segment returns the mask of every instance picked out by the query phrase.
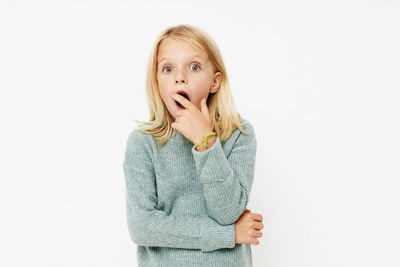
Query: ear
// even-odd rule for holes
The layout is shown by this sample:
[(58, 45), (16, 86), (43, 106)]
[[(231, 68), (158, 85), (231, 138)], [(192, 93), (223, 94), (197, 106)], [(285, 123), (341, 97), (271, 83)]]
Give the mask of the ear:
[(222, 78), (222, 76), (221, 72), (217, 71), (214, 75), (213, 83), (211, 87), (209, 92), (212, 93), (213, 93), (217, 92), (220, 86)]

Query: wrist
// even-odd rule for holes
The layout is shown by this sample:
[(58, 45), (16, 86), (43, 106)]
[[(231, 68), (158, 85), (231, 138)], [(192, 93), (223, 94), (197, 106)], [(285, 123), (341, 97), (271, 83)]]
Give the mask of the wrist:
[(205, 134), (202, 139), (195, 143), (195, 149), (198, 151), (202, 151), (206, 150), (211, 147), (215, 143), (216, 139), (216, 133), (212, 131), (209, 131), (208, 134)]
[(216, 140), (216, 137), (215, 136), (209, 137), (207, 141), (207, 146), (206, 148), (204, 143), (202, 143), (198, 146), (196, 150), (202, 152), (200, 151), (204, 151), (208, 149), (213, 146)]

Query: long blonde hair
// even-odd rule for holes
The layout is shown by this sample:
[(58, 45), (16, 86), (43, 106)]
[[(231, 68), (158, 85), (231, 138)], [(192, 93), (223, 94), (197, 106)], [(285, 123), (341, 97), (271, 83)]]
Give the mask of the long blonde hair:
[(212, 38), (204, 31), (194, 26), (185, 24), (173, 26), (164, 29), (156, 40), (149, 58), (147, 67), (146, 86), (146, 93), (150, 114), (150, 120), (146, 122), (138, 120), (133, 120), (139, 124), (135, 129), (151, 135), (157, 139), (157, 145), (161, 146), (168, 141), (174, 129), (170, 125), (174, 121), (174, 117), (169, 112), (160, 95), (157, 80), (157, 58), (160, 42), (168, 37), (184, 41), (206, 52), (215, 73), (219, 71), (222, 75), (220, 86), (217, 92), (208, 94), (207, 102), (207, 106), (209, 110), (211, 122), (211, 128), (215, 131), (221, 142), (226, 141), (234, 130), (238, 128), (245, 134), (250, 134), (242, 128), (246, 123), (241, 124), (241, 117), (236, 108), (231, 91), (227, 74), (220, 51)]

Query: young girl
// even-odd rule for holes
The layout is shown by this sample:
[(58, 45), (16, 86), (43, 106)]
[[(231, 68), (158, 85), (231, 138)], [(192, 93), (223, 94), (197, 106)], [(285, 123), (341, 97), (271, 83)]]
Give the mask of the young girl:
[(147, 267), (154, 266), (188, 267), (197, 266), (215, 267), (222, 266), (252, 266), (251, 244), (258, 246), (263, 226), (261, 214), (251, 213), (246, 207), (248, 203), (254, 175), (256, 151), (256, 140), (254, 130), (250, 122), (241, 117), (236, 110), (230, 89), (226, 70), (220, 53), (217, 46), (209, 35), (197, 27), (186, 25), (180, 25), (164, 29), (156, 41), (148, 65), (146, 86), (151, 118), (149, 122), (135, 121), (141, 124), (130, 132), (127, 142), (123, 166), (126, 185), (126, 202), (127, 220), (130, 237), (137, 246), (137, 258), (139, 266)]

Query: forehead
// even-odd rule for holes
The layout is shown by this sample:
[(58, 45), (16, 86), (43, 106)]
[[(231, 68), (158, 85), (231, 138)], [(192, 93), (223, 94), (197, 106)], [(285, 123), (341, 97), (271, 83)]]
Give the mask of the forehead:
[(173, 59), (178, 59), (182, 58), (183, 59), (189, 57), (197, 57), (206, 61), (208, 57), (207, 53), (203, 50), (196, 47), (188, 42), (182, 40), (178, 40), (169, 38), (166, 38), (160, 43), (158, 51), (157, 61), (159, 62), (164, 59), (170, 60)]

